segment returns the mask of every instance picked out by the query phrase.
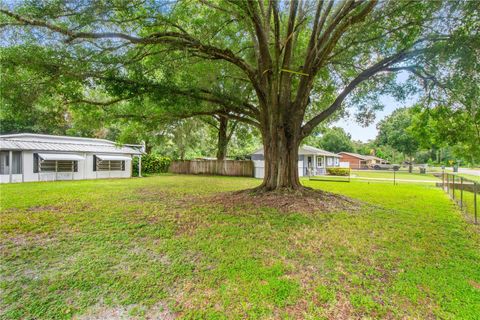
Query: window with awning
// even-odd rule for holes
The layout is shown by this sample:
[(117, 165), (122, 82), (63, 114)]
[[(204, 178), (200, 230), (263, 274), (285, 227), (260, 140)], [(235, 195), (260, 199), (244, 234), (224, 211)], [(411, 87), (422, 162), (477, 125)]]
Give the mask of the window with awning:
[(96, 171), (125, 171), (125, 161), (131, 160), (131, 158), (127, 156), (117, 155), (94, 155), (93, 170)]
[(78, 161), (86, 159), (84, 157), (74, 154), (63, 154), (59, 153), (51, 154), (46, 154), (41, 153), (37, 154), (34, 154), (34, 172), (78, 172)]

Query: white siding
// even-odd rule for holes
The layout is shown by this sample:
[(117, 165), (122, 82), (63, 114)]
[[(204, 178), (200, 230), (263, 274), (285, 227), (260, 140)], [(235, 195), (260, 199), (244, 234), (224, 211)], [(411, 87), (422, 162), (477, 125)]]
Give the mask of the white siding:
[(349, 168), (350, 166), (350, 162), (340, 162), (339, 165), (341, 168)]
[[(59, 173), (50, 172), (33, 173), (34, 155), (35, 151), (23, 151), (22, 170), (23, 168), (23, 180), (22, 178), (22, 174), (16, 174), (12, 175), (12, 182), (25, 182), (44, 181), (67, 180), (97, 179), (102, 178), (126, 178), (131, 177), (132, 169), (132, 161), (130, 160), (125, 161), (125, 171), (93, 171), (93, 153), (75, 153), (85, 158), (85, 160), (78, 161), (78, 172), (57, 172)], [(8, 174), (6, 175), (0, 175), (0, 183), (7, 183), (11, 180)], [(117, 154), (124, 156), (131, 158), (131, 154)]]
[[(7, 174), (3, 174), (1, 175), (0, 176), (0, 183), (9, 183), (10, 181), (10, 176)], [(12, 182), (22, 182), (22, 175), (20, 174), (12, 174)]]
[[(263, 179), (264, 178), (265, 168), (265, 164), (263, 160), (253, 160), (254, 166), (254, 177), (257, 178)], [(298, 161), (298, 172), (300, 177), (303, 176), (304, 176), (303, 167), (303, 161)]]

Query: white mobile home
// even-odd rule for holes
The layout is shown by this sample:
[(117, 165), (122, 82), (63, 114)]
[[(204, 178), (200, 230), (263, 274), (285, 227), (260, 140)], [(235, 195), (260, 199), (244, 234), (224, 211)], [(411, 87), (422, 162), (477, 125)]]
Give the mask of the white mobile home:
[(126, 145), (120, 146), (110, 140), (23, 133), (19, 134), (0, 135), (0, 183), (39, 181), (72, 180), (108, 178), (126, 178), (132, 176), (132, 159), (136, 156), (141, 157), (143, 151), (140, 145)]

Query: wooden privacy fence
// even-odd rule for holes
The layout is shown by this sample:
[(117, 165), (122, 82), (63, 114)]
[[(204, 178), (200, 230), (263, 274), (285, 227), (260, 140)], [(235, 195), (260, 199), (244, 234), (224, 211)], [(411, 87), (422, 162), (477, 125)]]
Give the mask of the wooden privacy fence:
[(254, 177), (254, 166), (252, 161), (248, 160), (185, 160), (183, 161), (174, 161), (171, 163), (169, 171), (173, 173), (184, 174), (204, 174), (215, 175), (238, 176)]

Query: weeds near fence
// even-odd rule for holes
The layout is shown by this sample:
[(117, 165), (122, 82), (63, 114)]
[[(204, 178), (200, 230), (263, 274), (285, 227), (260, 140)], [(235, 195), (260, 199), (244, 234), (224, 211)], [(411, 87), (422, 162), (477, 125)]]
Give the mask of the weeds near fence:
[(442, 183), (441, 185), (444, 191), (448, 193), (450, 197), (454, 200), (460, 208), (474, 224), (478, 224), (478, 214), (479, 206), (478, 201), (480, 189), (478, 182), (453, 174), (447, 173), (442, 173)]

